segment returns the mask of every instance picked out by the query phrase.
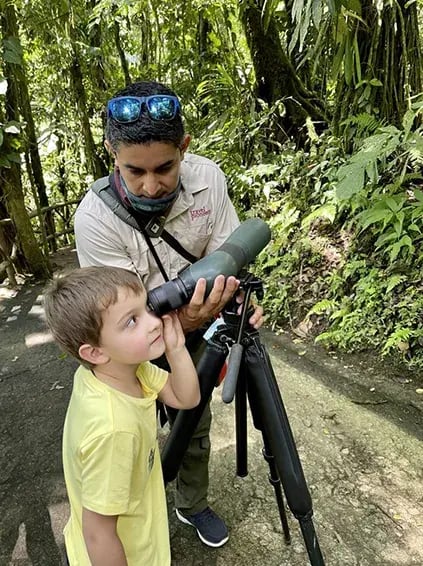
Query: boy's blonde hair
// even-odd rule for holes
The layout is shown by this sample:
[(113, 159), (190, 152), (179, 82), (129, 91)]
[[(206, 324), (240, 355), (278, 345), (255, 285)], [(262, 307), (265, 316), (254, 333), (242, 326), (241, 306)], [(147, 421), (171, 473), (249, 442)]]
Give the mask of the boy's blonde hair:
[(127, 289), (138, 295), (145, 292), (144, 286), (136, 274), (126, 269), (115, 267), (98, 267), (77, 268), (67, 274), (59, 277), (52, 282), (47, 289), (44, 296), (44, 308), (48, 326), (55, 340), (63, 350), (76, 358), (83, 364), (90, 367), (88, 363), (79, 356), (79, 349), (82, 344), (89, 344), (95, 347), (100, 345), (100, 339), (103, 321), (102, 314), (108, 307), (116, 303), (119, 289)]

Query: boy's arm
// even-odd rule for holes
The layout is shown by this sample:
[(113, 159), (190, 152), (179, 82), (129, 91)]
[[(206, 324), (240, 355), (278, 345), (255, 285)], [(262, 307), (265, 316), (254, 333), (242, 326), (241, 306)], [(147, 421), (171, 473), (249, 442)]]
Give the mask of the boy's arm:
[(127, 566), (127, 562), (122, 544), (118, 536), (116, 528), (118, 517), (102, 515), (84, 508), (82, 509), (82, 530), (88, 553), (92, 566)]
[(177, 314), (173, 312), (163, 316), (165, 352), (171, 371), (167, 381), (158, 396), (160, 400), (167, 405), (179, 409), (189, 409), (197, 406), (200, 400), (200, 392), (197, 373), (190, 355), (185, 346), (185, 337)]

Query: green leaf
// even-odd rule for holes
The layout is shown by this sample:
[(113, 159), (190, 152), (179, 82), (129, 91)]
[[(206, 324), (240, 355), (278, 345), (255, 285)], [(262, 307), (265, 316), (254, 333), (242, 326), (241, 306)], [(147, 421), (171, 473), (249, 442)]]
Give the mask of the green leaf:
[(411, 239), (409, 236), (406, 235), (401, 238), (401, 240), (393, 244), (390, 255), (390, 262), (393, 263), (396, 259), (401, 250), (402, 247), (405, 247), (409, 249), (409, 251), (413, 251), (414, 249)]
[(377, 240), (375, 244), (375, 249), (379, 249), (389, 242), (397, 239), (396, 233), (393, 231), (391, 231), (386, 234), (382, 234)]
[(390, 293), (397, 285), (408, 279), (405, 275), (395, 274), (391, 276), (390, 276), (387, 282), (386, 293)]
[(4, 47), (4, 51), (3, 56), (5, 61), (13, 64), (22, 65), (23, 61), (22, 57), (23, 53), (21, 45), (18, 39), (14, 37), (10, 37), (5, 39), (3, 43)]
[(373, 207), (372, 209), (366, 210), (358, 215), (359, 223), (363, 230), (367, 228), (371, 225), (380, 222), (389, 222), (393, 216), (393, 213), (389, 210), (385, 208)]
[(335, 0), (325, 0), (330, 12), (332, 16), (336, 15), (338, 11), (338, 6), (336, 5), (339, 3)]
[(347, 32), (344, 59), (344, 67), (345, 81), (347, 85), (351, 85), (353, 74), (353, 51), (351, 45), (351, 41), (350, 32)]
[(396, 219), (394, 223), (394, 228), (398, 238), (401, 236), (403, 226), (404, 216), (405, 216), (403, 211), (401, 211), (396, 215)]
[(303, 219), (301, 224), (302, 228), (308, 228), (313, 221), (318, 218), (326, 218), (332, 224), (334, 220), (336, 215), (336, 206), (333, 204), (325, 204), (314, 210)]
[(413, 191), (416, 198), (422, 205), (423, 203), (423, 191), (418, 190), (420, 189), (415, 189)]
[(327, 313), (331, 311), (335, 308), (336, 304), (334, 300), (326, 299), (322, 299), (322, 300), (313, 305), (313, 306), (308, 312), (306, 316), (307, 319), (311, 314), (316, 314), (320, 315), (324, 313)]
[(318, 29), (320, 25), (322, 19), (323, 11), (323, 7), (321, 2), (319, 1), (314, 1), (312, 7), (312, 19), (314, 26)]
[(347, 9), (359, 15), (361, 15), (362, 10), (361, 1), (359, 0), (344, 0), (344, 4)]
[(386, 197), (385, 201), (384, 201), (389, 208), (391, 210), (396, 213), (397, 213), (402, 209), (404, 202), (402, 198), (388, 197)]
[(17, 153), (10, 153), (5, 157), (7, 158), (9, 162), (14, 162), (20, 164), (21, 164), (21, 162), (20, 155)]
[(336, 195), (339, 200), (348, 200), (355, 194), (362, 190), (364, 183), (364, 168), (362, 163), (351, 163), (341, 167), (338, 173), (338, 183), (336, 187)]
[(355, 65), (356, 73), (356, 80), (361, 81), (361, 65), (359, 49), (357, 38), (357, 31), (356, 31), (353, 42), (354, 56)]
[(0, 156), (0, 167), (9, 168), (10, 168), (10, 161), (4, 156)]
[(335, 81), (340, 73), (341, 66), (344, 54), (345, 47), (345, 43), (343, 40), (339, 45), (337, 52), (334, 58), (332, 63), (331, 74), (333, 80)]

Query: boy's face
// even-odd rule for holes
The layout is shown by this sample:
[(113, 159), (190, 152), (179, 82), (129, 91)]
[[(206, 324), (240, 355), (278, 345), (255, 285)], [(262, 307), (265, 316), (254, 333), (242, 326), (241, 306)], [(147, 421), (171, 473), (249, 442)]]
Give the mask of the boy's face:
[(116, 163), (129, 191), (136, 196), (141, 196), (152, 199), (165, 197), (174, 191), (177, 187), (180, 175), (180, 165), (185, 151), (188, 146), (190, 138), (186, 136), (181, 147), (176, 147), (172, 144), (163, 142), (152, 142), (148, 144), (120, 145), (118, 149), (114, 154)]
[(136, 296), (130, 289), (120, 288), (118, 294), (118, 299), (116, 303), (108, 307), (103, 314), (103, 327), (101, 333), (101, 351), (108, 356), (112, 362), (124, 365), (137, 365), (143, 361), (147, 361), (158, 358), (164, 353), (165, 347), (163, 336), (163, 327), (161, 319), (146, 309), (146, 292)]

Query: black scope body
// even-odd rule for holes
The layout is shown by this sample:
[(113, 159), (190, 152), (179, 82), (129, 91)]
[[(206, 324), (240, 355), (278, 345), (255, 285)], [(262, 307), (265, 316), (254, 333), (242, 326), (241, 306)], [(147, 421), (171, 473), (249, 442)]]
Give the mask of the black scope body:
[(252, 218), (243, 222), (218, 249), (185, 269), (174, 279), (163, 284), (149, 291), (147, 297), (147, 303), (149, 307), (156, 315), (161, 316), (189, 302), (197, 282), (201, 278), (206, 278), (206, 296), (210, 293), (216, 277), (221, 274), (227, 277), (237, 275), (244, 266), (253, 261), (270, 240), (271, 234), (268, 225), (262, 220), (258, 218)]

